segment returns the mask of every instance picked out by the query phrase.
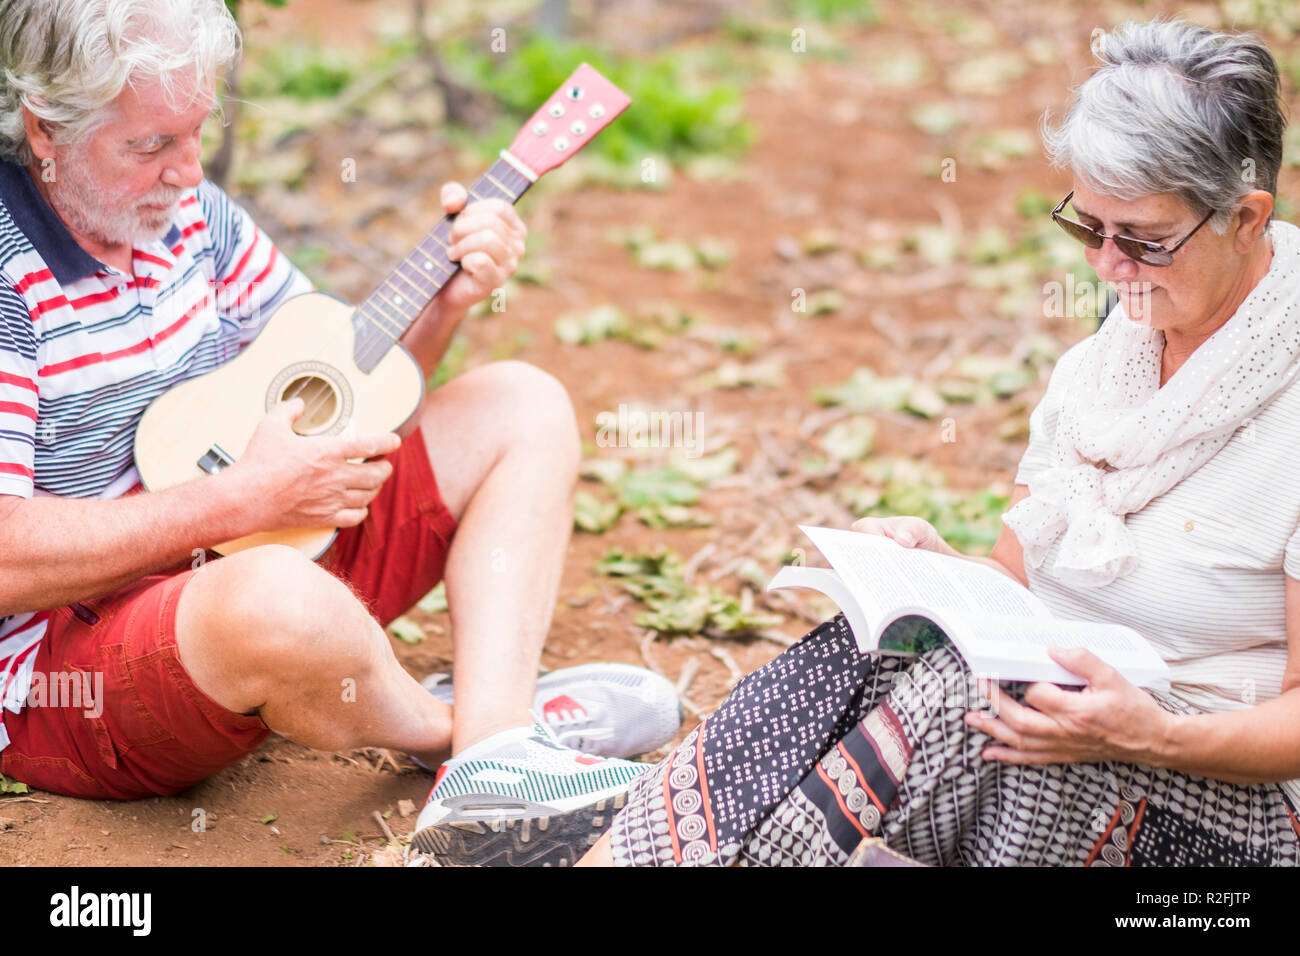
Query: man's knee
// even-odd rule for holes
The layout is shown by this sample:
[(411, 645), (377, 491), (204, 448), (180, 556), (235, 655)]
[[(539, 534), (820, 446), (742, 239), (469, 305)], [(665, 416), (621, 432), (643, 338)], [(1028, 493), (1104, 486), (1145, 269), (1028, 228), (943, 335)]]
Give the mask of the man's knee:
[(186, 587), (182, 602), (186, 607), (185, 621), (195, 633), (188, 636), (192, 643), (220, 642), (221, 648), (266, 662), (299, 660), (308, 669), (314, 660), (340, 655), (365, 659), (376, 628), (365, 608), (342, 581), (325, 571), (295, 549), (284, 545), (268, 545), (252, 548), (204, 565)]
[(507, 448), (525, 446), (542, 451), (576, 470), (580, 459), (581, 449), (574, 407), (565, 386), (551, 374), (531, 364), (516, 360), (494, 362), (477, 370), (482, 377), (476, 384), (493, 410), (493, 435)]

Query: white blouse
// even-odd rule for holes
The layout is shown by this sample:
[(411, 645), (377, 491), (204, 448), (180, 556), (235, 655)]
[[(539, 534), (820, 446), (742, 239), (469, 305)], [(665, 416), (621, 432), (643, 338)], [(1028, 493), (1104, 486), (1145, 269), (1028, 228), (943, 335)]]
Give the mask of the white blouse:
[[(1241, 710), (1279, 696), (1287, 657), (1285, 614), (1285, 576), (1300, 578), (1300, 385), (1291, 383), (1242, 426), (1212, 458), (1168, 491), (1124, 519), (1139, 551), (1137, 568), (1103, 587), (1077, 588), (1064, 585), (1049, 573), (1061, 544), (1054, 544), (1039, 569), (1026, 566), (1029, 587), (1060, 617), (1124, 623), (1140, 632), (1172, 668), (1171, 694), (1203, 712)], [(1021, 485), (1050, 463), (1064, 386), (1088, 339), (1071, 347), (1057, 363), (1043, 399), (1030, 416), (1030, 442), (1014, 479)], [(1300, 779), (1285, 784), (1288, 793), (1300, 806)]]

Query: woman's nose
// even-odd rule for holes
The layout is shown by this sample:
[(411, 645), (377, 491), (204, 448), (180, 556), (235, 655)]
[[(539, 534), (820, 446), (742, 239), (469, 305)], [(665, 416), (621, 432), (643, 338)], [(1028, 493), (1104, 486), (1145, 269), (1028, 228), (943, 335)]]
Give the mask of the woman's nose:
[(1085, 257), (1102, 281), (1129, 281), (1139, 273), (1139, 263), (1119, 250), (1111, 238), (1107, 237), (1099, 249), (1086, 249)]

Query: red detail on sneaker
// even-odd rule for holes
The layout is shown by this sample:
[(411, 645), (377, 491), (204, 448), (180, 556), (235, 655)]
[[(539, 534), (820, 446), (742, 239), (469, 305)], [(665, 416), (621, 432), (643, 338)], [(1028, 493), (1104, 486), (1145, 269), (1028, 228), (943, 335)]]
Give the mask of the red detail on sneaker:
[(433, 800), (433, 795), (448, 769), (448, 765), (444, 763), (439, 768), (435, 776), (435, 781), (426, 800), (426, 805)]
[(605, 758), (583, 755), (575, 757), (575, 762), (585, 765), (593, 765), (605, 762)]
[(587, 712), (583, 706), (567, 695), (562, 694), (546, 701), (543, 706), (543, 714), (548, 723), (557, 723), (587, 718)]

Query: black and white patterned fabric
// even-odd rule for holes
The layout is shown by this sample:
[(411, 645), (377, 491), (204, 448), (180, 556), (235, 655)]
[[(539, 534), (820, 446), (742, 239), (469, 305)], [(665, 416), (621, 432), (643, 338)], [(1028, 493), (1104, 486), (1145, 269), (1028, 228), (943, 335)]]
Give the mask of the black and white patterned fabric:
[[(1118, 763), (1023, 766), (983, 760), (980, 753), (993, 739), (965, 724), (964, 713), (984, 702), (960, 654), (945, 646), (913, 658), (860, 655), (842, 615), (815, 628), (802, 641), (739, 683), (727, 700), (651, 772), (633, 782), (627, 806), (612, 824), (612, 854), (619, 865), (844, 865), (864, 836), (881, 836), (895, 851), (932, 865), (1300, 865), (1300, 823), (1295, 809), (1277, 785), (1237, 785), (1161, 769)], [(1181, 714), (1193, 711), (1175, 697), (1155, 695), (1162, 707)], [(1024, 684), (1004, 683), (1001, 691), (1019, 697)]]

